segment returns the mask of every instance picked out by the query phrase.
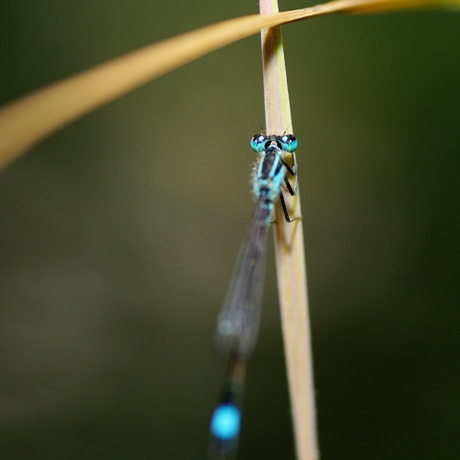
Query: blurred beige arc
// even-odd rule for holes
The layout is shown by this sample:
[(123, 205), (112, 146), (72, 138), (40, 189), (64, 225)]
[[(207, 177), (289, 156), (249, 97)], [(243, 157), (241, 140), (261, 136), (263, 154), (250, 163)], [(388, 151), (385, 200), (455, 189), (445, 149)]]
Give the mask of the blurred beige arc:
[(38, 143), (72, 122), (106, 104), (155, 79), (179, 67), (220, 48), (259, 32), (263, 28), (272, 27), (318, 16), (339, 12), (359, 13), (436, 6), (458, 7), (458, 2), (450, 0), (443, 1), (411, 0), (339, 0), (308, 8), (278, 13), (264, 16), (252, 15), (225, 21), (171, 38), (127, 54), (57, 82), (24, 96), (0, 109), (0, 170)]

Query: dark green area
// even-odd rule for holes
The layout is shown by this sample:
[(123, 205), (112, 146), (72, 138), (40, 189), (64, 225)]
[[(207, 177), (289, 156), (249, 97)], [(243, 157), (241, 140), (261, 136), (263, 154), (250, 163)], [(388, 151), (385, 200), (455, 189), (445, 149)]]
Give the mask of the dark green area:
[[(0, 457), (6, 460), (205, 459), (208, 423), (224, 370), (224, 362), (212, 353), (213, 328), (251, 212), (249, 177), (253, 154), (248, 141), (264, 122), (259, 41), (256, 35), (173, 72), (71, 125), (31, 151), (0, 175), (0, 431)], [(382, 15), (323, 17), (283, 28), (299, 165), (309, 282), (321, 453), (324, 460), (452, 459), (458, 457), (459, 397), (459, 331), (460, 104), (459, 15), (428, 11)], [(39, 87), (146, 44), (220, 20), (257, 11), (255, 2), (130, 1), (34, 2), (3, 0), (0, 5), (0, 105)], [(280, 329), (273, 255), (269, 255), (261, 336), (250, 364), (239, 459), (294, 459)], [(281, 4), (283, 9), (305, 6), (298, 1)]]

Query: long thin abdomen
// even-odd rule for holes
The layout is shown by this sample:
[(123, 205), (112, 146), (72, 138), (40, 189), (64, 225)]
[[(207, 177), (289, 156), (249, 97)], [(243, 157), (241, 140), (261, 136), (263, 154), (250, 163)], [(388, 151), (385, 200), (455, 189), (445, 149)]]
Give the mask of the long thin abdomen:
[(253, 349), (257, 336), (259, 326), (265, 266), (265, 260), (267, 233), (273, 207), (272, 203), (268, 203), (261, 199), (257, 202), (250, 226), (240, 250), (232, 281), (218, 318), (216, 343), (218, 350), (225, 352), (233, 352), (243, 356), (248, 355)]

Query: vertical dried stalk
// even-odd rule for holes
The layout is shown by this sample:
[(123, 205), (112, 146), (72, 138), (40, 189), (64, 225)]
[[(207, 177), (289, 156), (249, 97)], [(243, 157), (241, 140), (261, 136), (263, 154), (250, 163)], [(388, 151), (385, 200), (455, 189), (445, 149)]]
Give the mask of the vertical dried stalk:
[[(278, 281), (285, 352), (297, 455), (298, 460), (314, 460), (318, 457), (310, 333), (307, 295), (302, 222), (300, 218), (292, 223), (286, 222), (278, 205), (276, 216), (275, 235), (275, 245)], [(291, 129), (292, 125), (283, 48), (280, 27), (262, 30), (263, 74), (267, 134), (281, 134)], [(278, 12), (277, 0), (260, 0), (260, 14), (269, 14)], [(286, 196), (288, 208), (293, 210), (293, 216), (301, 216), (299, 192), (291, 199)]]

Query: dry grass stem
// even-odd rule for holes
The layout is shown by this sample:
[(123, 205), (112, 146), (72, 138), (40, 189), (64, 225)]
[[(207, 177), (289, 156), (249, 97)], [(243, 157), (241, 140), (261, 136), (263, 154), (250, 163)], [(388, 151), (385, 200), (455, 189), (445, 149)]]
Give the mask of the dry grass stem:
[[(284, 344), (296, 448), (298, 460), (316, 460), (318, 456), (312, 364), (306, 283), (306, 274), (304, 252), (302, 221), (298, 219), (292, 223), (287, 223), (278, 205), (275, 229), (275, 245), (278, 283)], [(292, 124), (284, 54), (280, 28), (276, 28), (262, 30), (263, 69), (266, 124), (267, 133), (279, 134), (292, 131)], [(291, 200), (286, 195), (286, 202), (294, 216), (301, 216), (300, 197), (298, 192)], [(277, 0), (260, 0), (261, 14), (270, 14), (277, 11)]]

